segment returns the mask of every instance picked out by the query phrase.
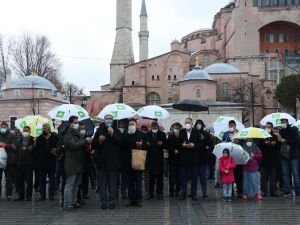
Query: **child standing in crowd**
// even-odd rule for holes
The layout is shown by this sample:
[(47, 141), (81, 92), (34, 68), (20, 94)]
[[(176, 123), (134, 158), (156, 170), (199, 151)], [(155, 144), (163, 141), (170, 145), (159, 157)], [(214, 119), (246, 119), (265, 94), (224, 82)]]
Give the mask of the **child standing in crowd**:
[(220, 158), (219, 163), (219, 167), (221, 175), (221, 180), (223, 188), (223, 201), (230, 202), (232, 201), (232, 192), (234, 180), (234, 169), (236, 166), (235, 162), (233, 158), (230, 154), (229, 148), (228, 150), (227, 148), (223, 150), (223, 156)]
[(254, 194), (256, 200), (258, 201), (262, 199), (262, 197), (259, 191), (260, 184), (259, 175), (259, 161), (261, 160), (262, 156), (261, 152), (257, 146), (252, 140), (253, 139), (247, 139), (245, 147), (244, 145), (244, 150), (249, 153), (250, 157), (249, 161), (247, 163), (244, 167), (244, 190), (243, 199), (246, 200), (248, 199), (248, 196)]

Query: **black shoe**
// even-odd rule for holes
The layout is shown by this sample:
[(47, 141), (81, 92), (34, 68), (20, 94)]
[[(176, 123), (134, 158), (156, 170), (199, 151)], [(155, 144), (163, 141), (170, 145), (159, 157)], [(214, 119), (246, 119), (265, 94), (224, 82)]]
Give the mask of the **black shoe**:
[(107, 205), (108, 204), (105, 203), (101, 204), (101, 208), (102, 210), (106, 210), (107, 209)]
[(206, 193), (205, 193), (203, 193), (203, 197), (204, 199), (209, 197), (208, 196)]
[(271, 193), (270, 196), (273, 197), (279, 197), (279, 195), (275, 193)]
[(193, 196), (190, 198), (194, 201), (198, 201), (198, 198), (195, 196)]
[(32, 199), (33, 198), (30, 197), (26, 198), (26, 201), (32, 201)]
[(47, 199), (44, 197), (42, 197), (37, 200), (39, 201), (45, 201)]
[(179, 200), (182, 201), (186, 200), (186, 195), (181, 195)]
[(149, 194), (146, 199), (147, 200), (153, 199), (154, 197), (154, 195), (153, 194)]
[(11, 201), (12, 197), (13, 196), (7, 196), (7, 201)]
[(131, 207), (137, 205), (133, 202), (129, 202), (129, 203), (124, 206), (126, 207)]
[(23, 201), (24, 199), (24, 197), (19, 197), (15, 199), (13, 200), (15, 201)]
[(109, 209), (115, 209), (116, 207), (114, 203), (110, 203), (112, 204), (109, 204)]
[(82, 198), (85, 199), (89, 199), (91, 198), (87, 195), (86, 195)]
[(49, 199), (50, 201), (54, 201), (54, 196), (50, 196)]
[(128, 199), (127, 195), (123, 194), (125, 195), (122, 195), (122, 199), (124, 200)]
[(81, 205), (85, 205), (85, 202), (82, 200), (78, 200), (77, 203)]
[(82, 208), (84, 206), (82, 205), (81, 204), (77, 202), (78, 203), (73, 204), (73, 206), (75, 209), (80, 208)]
[(163, 195), (158, 195), (158, 200), (163, 200)]
[(189, 193), (188, 198), (191, 198), (192, 196), (192, 194), (190, 194)]
[(263, 193), (262, 196), (263, 197), (267, 197), (268, 196), (267, 193)]
[(169, 197), (174, 197), (174, 193), (172, 191), (169, 195)]
[(176, 192), (175, 195), (175, 197), (178, 197), (179, 196), (179, 192)]
[(135, 206), (140, 207), (142, 207), (142, 202), (141, 201), (137, 201), (135, 205)]

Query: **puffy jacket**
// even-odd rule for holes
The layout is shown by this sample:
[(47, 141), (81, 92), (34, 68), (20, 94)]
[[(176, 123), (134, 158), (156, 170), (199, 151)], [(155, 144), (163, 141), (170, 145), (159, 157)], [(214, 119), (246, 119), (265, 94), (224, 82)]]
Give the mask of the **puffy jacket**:
[[(229, 184), (234, 182), (235, 181), (234, 176), (234, 170), (236, 166), (235, 162), (232, 156), (224, 157), (223, 155), (219, 160), (219, 165), (221, 176), (221, 182), (224, 184)], [(225, 173), (225, 170), (228, 169), (228, 173)]]

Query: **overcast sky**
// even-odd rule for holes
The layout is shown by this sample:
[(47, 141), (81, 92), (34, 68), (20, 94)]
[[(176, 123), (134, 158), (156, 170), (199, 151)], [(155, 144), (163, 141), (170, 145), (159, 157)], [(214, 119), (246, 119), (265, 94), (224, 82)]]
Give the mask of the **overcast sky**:
[[(109, 65), (112, 53), (115, 35), (116, 0), (1, 0), (0, 26), (0, 33), (6, 37), (15, 36), (27, 32), (37, 34), (45, 34), (50, 40), (54, 51), (63, 63), (62, 74), (65, 81), (70, 81), (84, 88), (86, 93), (91, 90), (100, 90), (100, 86), (109, 83)], [(179, 40), (185, 35), (195, 30), (202, 28), (210, 28), (212, 24), (214, 15), (230, 1), (228, 0), (212, 0), (208, 1), (200, 0), (146, 0), (150, 36), (149, 41), (149, 57), (153, 57), (169, 51), (170, 49), (170, 42), (175, 38)], [(133, 4), (133, 40), (135, 61), (138, 61), (138, 45), (139, 15), (141, 4), (141, 0), (132, 0)]]

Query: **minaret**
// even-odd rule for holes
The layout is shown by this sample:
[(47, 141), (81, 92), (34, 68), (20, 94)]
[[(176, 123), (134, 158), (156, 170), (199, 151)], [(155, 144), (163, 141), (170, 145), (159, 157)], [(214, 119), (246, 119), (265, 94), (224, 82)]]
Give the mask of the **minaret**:
[(140, 15), (140, 23), (139, 42), (139, 60), (142, 61), (148, 59), (148, 40), (149, 36), (148, 25), (148, 19), (146, 5), (145, 0), (142, 0), (142, 3)]
[(116, 34), (114, 48), (110, 65), (110, 87), (113, 89), (121, 89), (124, 83), (123, 79), (124, 77), (124, 67), (130, 64), (134, 63), (133, 47), (132, 42), (132, 0), (117, 0), (116, 3)]

